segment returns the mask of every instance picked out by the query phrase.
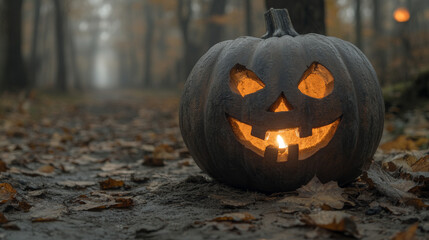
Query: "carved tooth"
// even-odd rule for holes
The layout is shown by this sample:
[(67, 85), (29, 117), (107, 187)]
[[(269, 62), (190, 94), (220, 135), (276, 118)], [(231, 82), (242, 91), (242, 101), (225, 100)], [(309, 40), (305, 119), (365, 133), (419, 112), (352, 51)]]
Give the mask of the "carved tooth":
[(264, 161), (267, 162), (275, 162), (277, 161), (278, 153), (278, 148), (272, 145), (266, 147), (264, 155)]
[(289, 145), (288, 148), (288, 156), (287, 154), (288, 161), (294, 161), (299, 159), (299, 146), (296, 144), (292, 145)]
[(259, 138), (263, 140), (265, 140), (265, 137), (266, 131), (261, 129), (252, 127), (251, 134), (253, 136)]

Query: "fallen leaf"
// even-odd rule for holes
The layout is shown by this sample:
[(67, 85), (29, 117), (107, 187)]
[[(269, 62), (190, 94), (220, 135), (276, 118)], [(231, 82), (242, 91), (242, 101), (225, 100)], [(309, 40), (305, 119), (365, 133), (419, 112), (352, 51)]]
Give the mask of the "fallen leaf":
[(143, 144), (141, 147), (142, 150), (146, 152), (153, 152), (155, 151), (155, 147), (152, 145)]
[(410, 209), (405, 208), (401, 207), (394, 206), (387, 202), (380, 202), (379, 206), (396, 216), (407, 215), (411, 213)]
[(427, 155), (421, 158), (411, 166), (413, 172), (429, 172), (429, 155)]
[(111, 205), (112, 208), (128, 208), (132, 206), (133, 206), (134, 202), (132, 198), (128, 197), (129, 198), (115, 198), (115, 200), (116, 204)]
[(393, 178), (390, 174), (382, 169), (379, 163), (375, 162), (370, 166), (370, 168), (367, 172), (368, 179), (371, 179), (372, 184), (374, 184), (375, 188), (380, 192), (386, 196), (394, 199), (399, 201), (406, 198), (413, 198), (414, 195), (407, 192), (417, 184), (413, 182), (406, 180)]
[(256, 218), (252, 215), (250, 213), (244, 212), (238, 212), (234, 213), (228, 213), (221, 216), (215, 218), (210, 221), (221, 222), (225, 222), (244, 223), (249, 223), (255, 220)]
[(0, 172), (6, 172), (8, 169), (6, 163), (2, 160), (0, 160)]
[(101, 182), (100, 183), (99, 181), (100, 187), (102, 190), (117, 189), (122, 187), (123, 185), (124, 187), (124, 182), (121, 180), (115, 180), (109, 177), (108, 179)]
[(131, 177), (131, 181), (135, 182), (136, 183), (144, 183), (149, 181), (149, 178), (145, 176), (140, 174), (141, 175), (136, 174), (132, 174)]
[(183, 166), (187, 167), (192, 165), (190, 161), (189, 160), (186, 160), (182, 161), (178, 163), (178, 167), (183, 167)]
[(353, 206), (355, 204), (344, 197), (343, 198), (344, 190), (339, 187), (337, 183), (332, 181), (325, 184), (322, 184), (319, 179), (315, 176), (307, 185), (303, 186), (297, 190), (299, 196), (288, 196), (280, 200), (279, 202), (283, 202), (289, 204), (296, 204), (308, 207), (312, 206), (325, 208), (328, 206), (335, 209), (343, 209), (345, 202)]
[(413, 240), (415, 235), (415, 233), (418, 227), (419, 223), (416, 223), (410, 226), (406, 229), (405, 230), (400, 232), (396, 234), (392, 238), (392, 240)]
[(113, 171), (126, 167), (126, 164), (109, 163), (105, 163), (101, 168), (102, 171), (108, 172)]
[(44, 165), (40, 167), (36, 170), (40, 172), (49, 174), (54, 172), (55, 168), (53, 166), (49, 165)]
[(106, 172), (101, 172), (97, 174), (97, 176), (105, 178), (105, 177), (122, 176), (129, 176), (135, 173), (135, 171), (131, 170), (118, 170), (114, 171)]
[(18, 205), (20, 210), (24, 210), (22, 211), (27, 212), (33, 207), (31, 205), (24, 201), (19, 201)]
[(143, 165), (148, 166), (153, 166), (158, 167), (165, 166), (163, 159), (162, 159), (148, 156), (144, 158), (144, 160)]
[(8, 222), (9, 222), (7, 218), (5, 217), (3, 213), (0, 212), (0, 224), (4, 224)]
[(360, 235), (358, 231), (356, 223), (353, 221), (352, 216), (348, 214), (343, 212), (331, 211), (321, 211), (315, 214), (303, 215), (301, 220), (308, 225), (315, 226), (332, 231), (342, 233), (353, 236), (358, 238)]
[(174, 160), (178, 158), (179, 156), (180, 155), (176, 152), (174, 150), (170, 145), (164, 144), (160, 144), (154, 149), (153, 156), (154, 159), (169, 160)]
[(2, 204), (10, 200), (14, 199), (15, 196), (17, 192), (16, 191), (9, 183), (0, 183), (0, 204)]
[(404, 135), (401, 135), (392, 141), (384, 143), (385, 144), (380, 145), (380, 147), (383, 151), (398, 150), (416, 150), (419, 148), (414, 141), (410, 138)]
[(46, 222), (55, 221), (66, 212), (66, 208), (62, 205), (54, 204), (53, 206), (50, 202), (49, 204), (36, 206), (32, 209), (31, 220), (33, 222)]
[(17, 224), (9, 223), (4, 223), (6, 224), (2, 224), (1, 226), (3, 229), (10, 230), (20, 230), (19, 226), (15, 225)]
[(33, 197), (39, 197), (43, 195), (44, 193), (45, 195), (46, 190), (44, 189), (40, 190), (38, 190), (30, 191), (28, 192), (28, 196)]
[[(71, 210), (78, 211), (98, 211), (107, 209), (112, 208), (128, 208), (133, 206), (134, 202), (132, 198), (123, 196), (119, 197), (114, 197), (110, 195), (103, 192), (92, 192), (90, 196), (82, 195), (72, 202), (79, 205), (70, 207)], [(119, 195), (124, 195), (123, 193)]]
[(87, 187), (92, 186), (96, 184), (96, 182), (90, 181), (74, 181), (69, 180), (65, 181), (57, 182), (58, 185), (70, 188), (82, 189)]
[(72, 163), (79, 165), (87, 165), (95, 163), (103, 162), (105, 160), (97, 158), (96, 158), (89, 155), (82, 155), (82, 156), (76, 159), (72, 160)]

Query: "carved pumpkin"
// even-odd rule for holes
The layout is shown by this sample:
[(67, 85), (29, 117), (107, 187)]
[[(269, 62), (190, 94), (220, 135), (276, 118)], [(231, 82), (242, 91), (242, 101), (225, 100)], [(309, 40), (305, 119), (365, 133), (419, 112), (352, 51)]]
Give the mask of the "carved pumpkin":
[(244, 37), (222, 42), (214, 46), (198, 61), (186, 82), (180, 108), (180, 126), (184, 141), (198, 166), (217, 180), (238, 187), (268, 192), (293, 190), (305, 184), (316, 175), (323, 182), (334, 180), (341, 185), (353, 181), (370, 162), (381, 138), (384, 118), (384, 104), (375, 71), (363, 53), (352, 44), (337, 38), (314, 34), (299, 35), (294, 30), (286, 9), (272, 9), (265, 14), (268, 32), (262, 38)]

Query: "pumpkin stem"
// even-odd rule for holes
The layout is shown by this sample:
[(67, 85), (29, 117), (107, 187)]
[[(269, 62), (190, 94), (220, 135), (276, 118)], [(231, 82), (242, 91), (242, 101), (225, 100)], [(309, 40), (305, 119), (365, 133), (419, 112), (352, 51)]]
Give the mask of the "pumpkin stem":
[(264, 14), (266, 23), (267, 32), (260, 38), (265, 39), (272, 37), (280, 37), (286, 35), (292, 36), (294, 37), (299, 35), (295, 30), (293, 26), (290, 18), (287, 9), (274, 9), (272, 8), (269, 10)]

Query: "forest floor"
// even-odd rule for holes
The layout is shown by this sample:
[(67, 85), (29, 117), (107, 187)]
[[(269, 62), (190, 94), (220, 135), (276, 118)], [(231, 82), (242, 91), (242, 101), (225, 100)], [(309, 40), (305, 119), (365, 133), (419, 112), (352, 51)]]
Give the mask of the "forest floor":
[(0, 239), (238, 239), (414, 239), (427, 239), (429, 232), (429, 103), (423, 104), (416, 109), (399, 113), (392, 107), (386, 117), (385, 132), (381, 146), (370, 169), (355, 182), (341, 189), (333, 182), (322, 184), (315, 178), (307, 185), (294, 192), (269, 195), (231, 188), (215, 181), (201, 172), (187, 152), (180, 135), (178, 124), (178, 93), (102, 92), (90, 94), (61, 96), (49, 94), (33, 94), (28, 98), (12, 95), (3, 95), (0, 100)]

